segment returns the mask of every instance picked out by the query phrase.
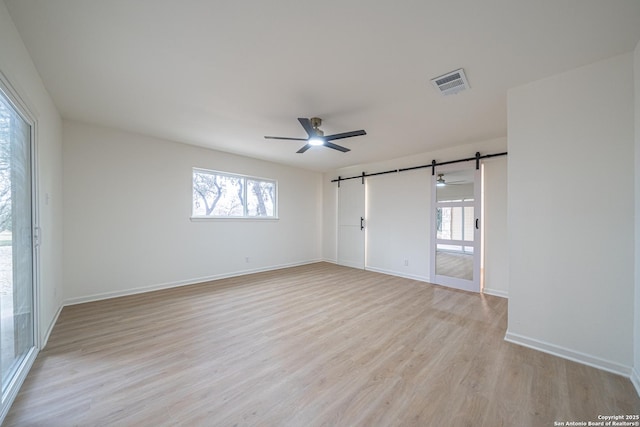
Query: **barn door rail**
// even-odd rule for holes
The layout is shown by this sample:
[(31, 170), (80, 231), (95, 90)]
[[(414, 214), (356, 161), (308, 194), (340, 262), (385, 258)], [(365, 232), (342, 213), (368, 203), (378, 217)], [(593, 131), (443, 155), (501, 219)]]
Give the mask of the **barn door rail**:
[(439, 166), (472, 161), (476, 161), (476, 169), (479, 169), (480, 165), (480, 160), (496, 157), (505, 156), (509, 153), (503, 152), (499, 153), (482, 155), (478, 152), (476, 152), (475, 156), (461, 159), (441, 162), (436, 162), (436, 160), (432, 160), (432, 162), (428, 164), (417, 166), (395, 169), (380, 172), (368, 173), (363, 172), (359, 175), (344, 177), (338, 176), (338, 178), (330, 180), (333, 182), (337, 182), (340, 187), (340, 182), (353, 179), (361, 179), (364, 184), (364, 178), (367, 177), (382, 175), (386, 174), (403, 172), (427, 168), (432, 168), (432, 175), (435, 175), (435, 168)]

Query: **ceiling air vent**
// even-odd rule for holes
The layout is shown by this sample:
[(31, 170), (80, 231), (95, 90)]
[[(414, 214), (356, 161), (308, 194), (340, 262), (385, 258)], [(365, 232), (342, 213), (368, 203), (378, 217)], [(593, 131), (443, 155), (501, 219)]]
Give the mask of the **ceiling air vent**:
[(450, 95), (455, 94), (461, 91), (469, 88), (469, 85), (463, 69), (459, 69), (435, 78), (431, 80), (432, 84), (444, 95)]

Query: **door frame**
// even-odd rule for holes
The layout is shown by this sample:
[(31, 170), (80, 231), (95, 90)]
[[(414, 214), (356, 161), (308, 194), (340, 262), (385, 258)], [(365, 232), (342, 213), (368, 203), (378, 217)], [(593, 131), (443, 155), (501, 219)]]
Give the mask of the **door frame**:
[[(431, 178), (430, 245), (430, 282), (436, 284), (463, 290), (474, 292), (481, 292), (482, 277), (481, 276), (482, 270), (481, 266), (482, 262), (482, 226), (483, 222), (482, 217), (482, 174), (481, 169), (476, 169), (474, 164), (448, 164), (450, 165), (435, 166)], [(475, 221), (476, 227), (474, 227), (474, 240), (472, 245), (465, 244), (465, 246), (474, 246), (473, 265), (473, 279), (469, 280), (436, 274), (436, 257), (438, 240), (436, 228), (437, 224), (436, 212), (437, 206), (437, 177), (438, 173), (446, 173), (460, 170), (473, 170), (474, 178), (474, 200), (473, 204)]]

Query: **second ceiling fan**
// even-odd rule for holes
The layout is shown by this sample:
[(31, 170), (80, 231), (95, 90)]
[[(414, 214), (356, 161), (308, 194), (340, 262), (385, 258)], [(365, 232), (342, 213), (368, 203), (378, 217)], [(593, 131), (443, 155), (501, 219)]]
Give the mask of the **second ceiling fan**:
[(343, 152), (347, 152), (351, 149), (332, 143), (331, 141), (346, 138), (366, 135), (365, 130), (360, 130), (324, 136), (324, 132), (319, 127), (322, 123), (322, 119), (315, 117), (310, 119), (306, 118), (298, 118), (298, 120), (309, 136), (305, 138), (279, 137), (275, 136), (265, 136), (266, 139), (294, 140), (303, 141), (307, 141), (307, 144), (298, 150), (297, 153), (303, 153), (313, 146), (323, 146)]

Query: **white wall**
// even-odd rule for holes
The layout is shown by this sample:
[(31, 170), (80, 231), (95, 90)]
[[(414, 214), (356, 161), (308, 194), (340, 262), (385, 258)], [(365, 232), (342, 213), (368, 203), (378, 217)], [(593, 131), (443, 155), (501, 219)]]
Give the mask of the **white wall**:
[(634, 110), (635, 130), (635, 297), (634, 314), (635, 318), (634, 327), (634, 367), (632, 379), (639, 395), (640, 393), (640, 42), (637, 43), (634, 53), (634, 80), (635, 106)]
[[(430, 168), (419, 170), (370, 177), (366, 178), (367, 192), (367, 228), (366, 269), (428, 281), (430, 276), (429, 258), (430, 254), (429, 214), (430, 210)], [(337, 184), (329, 182), (339, 176), (345, 177), (358, 175), (364, 172), (370, 173), (428, 164), (433, 160), (442, 161), (473, 157), (477, 150), (486, 155), (506, 151), (506, 137), (485, 141), (372, 164), (362, 165), (329, 172), (324, 175), (324, 203), (323, 258), (335, 262), (336, 258), (336, 225), (335, 220)], [(492, 219), (484, 223), (486, 234), (491, 233), (493, 238), (485, 242), (485, 284), (487, 292), (502, 296), (508, 296), (506, 253), (506, 171), (507, 157), (484, 160), (487, 182), (485, 216)], [(408, 266), (404, 266), (404, 260), (408, 260)]]
[(509, 162), (508, 166), (509, 296), (507, 339), (627, 375), (632, 365), (634, 211), (633, 95), (632, 54), (625, 54), (510, 90), (508, 96), (508, 128)]
[(62, 303), (62, 186), (62, 140), (61, 119), (57, 110), (46, 90), (34, 65), (12, 21), (4, 3), (0, 1), (0, 70), (6, 77), (36, 118), (36, 133), (39, 197), (40, 223), (42, 239), (40, 253), (41, 262), (40, 279), (40, 342), (44, 342)]
[[(64, 121), (64, 190), (65, 212), (64, 272), (66, 299), (71, 303), (250, 272), (317, 261), (321, 258), (322, 183), (320, 174), (229, 154), (75, 122)], [(205, 168), (278, 180), (279, 189), (279, 220), (219, 220), (191, 221), (192, 191), (191, 184), (193, 167)]]

